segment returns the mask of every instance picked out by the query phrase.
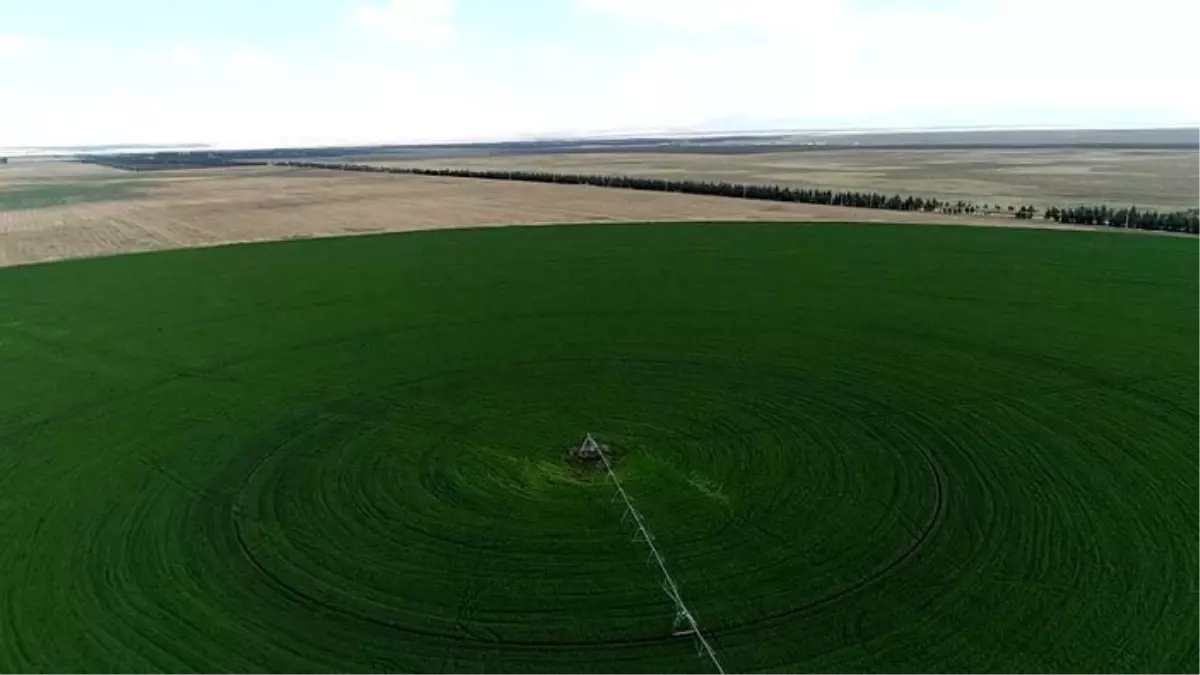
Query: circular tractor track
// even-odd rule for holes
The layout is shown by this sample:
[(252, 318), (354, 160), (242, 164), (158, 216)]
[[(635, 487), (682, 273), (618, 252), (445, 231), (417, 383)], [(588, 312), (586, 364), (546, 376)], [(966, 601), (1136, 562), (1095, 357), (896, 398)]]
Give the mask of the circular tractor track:
[(691, 672), (708, 668), (687, 638), (672, 637), (673, 610), (605, 475), (567, 462), (567, 452), (589, 432), (618, 452), (617, 475), (644, 517), (689, 607), (730, 671), (938, 671), (1181, 670), (1197, 661), (1195, 249), (1184, 240), (925, 228), (708, 224), (703, 226), (572, 227), (419, 234), (187, 251), (0, 271), (1, 355), (9, 386), (0, 404), (0, 671)]

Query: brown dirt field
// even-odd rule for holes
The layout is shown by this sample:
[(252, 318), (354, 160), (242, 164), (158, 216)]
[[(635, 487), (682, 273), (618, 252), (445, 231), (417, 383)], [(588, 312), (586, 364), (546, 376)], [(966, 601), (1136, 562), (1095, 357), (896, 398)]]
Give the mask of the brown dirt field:
[(0, 266), (139, 251), (297, 238), (464, 227), (585, 222), (701, 220), (716, 221), (759, 220), (902, 222), (1015, 226), (1023, 224), (1008, 217), (964, 218), (837, 207), (750, 201), (735, 199), (590, 187), (278, 168), (252, 168), (135, 174), (63, 162), (39, 162), (40, 168), (15, 164), (0, 169), (0, 191), (46, 180), (68, 187), (72, 182), (139, 181), (138, 193), (132, 197), (26, 210), (0, 210)]
[(72, 182), (89, 181), (95, 179), (109, 180), (121, 177), (118, 173), (105, 167), (94, 165), (63, 161), (13, 158), (7, 165), (0, 165), (0, 189), (43, 183), (68, 181)]
[(736, 154), (674, 153), (588, 153), (460, 157), (416, 160), (382, 156), (363, 163), (430, 167), (535, 169), (572, 173), (599, 173), (767, 184), (839, 190), (860, 190), (1007, 205), (1061, 206), (1082, 203), (1132, 204), (1168, 210), (1196, 207), (1200, 197), (1200, 155), (1193, 151), (1065, 149), (957, 150), (918, 150), (790, 151)]

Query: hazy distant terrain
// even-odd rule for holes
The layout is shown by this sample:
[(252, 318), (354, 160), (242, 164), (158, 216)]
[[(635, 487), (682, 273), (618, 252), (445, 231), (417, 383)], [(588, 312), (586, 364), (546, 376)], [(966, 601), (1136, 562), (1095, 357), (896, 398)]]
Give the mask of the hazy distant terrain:
[(338, 157), (425, 158), (534, 154), (566, 154), (626, 152), (729, 154), (751, 154), (772, 152), (835, 150), (936, 149), (980, 150), (991, 149), (1103, 149), (1195, 151), (1200, 148), (1200, 128), (1169, 129), (1087, 130), (966, 130), (867, 132), (820, 132), (808, 131), (700, 136), (677, 136), (605, 137), (414, 145), (387, 145), (348, 147), (267, 149), (249, 152), (246, 156), (265, 157)]
[(1164, 209), (1196, 208), (1200, 175), (1200, 129), (1146, 129), (1142, 130), (986, 130), (824, 134), (812, 132), (708, 137), (599, 139), (352, 149), (348, 152), (293, 151), (326, 158), (393, 166), (542, 170), (569, 173), (598, 173), (754, 183), (841, 190), (865, 190), (1011, 205), (1129, 204)]
[(8, 147), (0, 146), (0, 157), (68, 156), (82, 154), (122, 153), (129, 152), (188, 151), (206, 150), (210, 147), (204, 144), (182, 144), (162, 145), (140, 144), (102, 144), (100, 145), (54, 146), (16, 146)]
[(1200, 128), (1163, 128), (1155, 129), (1083, 130), (1069, 129), (959, 129), (904, 131), (818, 131), (806, 130), (732, 133), (699, 135), (657, 134), (536, 139), (409, 144), (381, 143), (372, 145), (291, 147), (225, 148), (209, 144), (193, 143), (158, 145), (110, 143), (102, 145), (39, 147), (0, 147), (0, 156), (105, 154), (129, 152), (198, 152), (248, 156), (304, 157), (381, 154), (416, 157), (436, 157), (490, 154), (608, 152), (625, 151), (680, 152), (757, 152), (795, 149), (910, 148), (915, 147), (952, 149), (1063, 147), (1100, 147), (1114, 149), (1200, 149)]
[(1197, 206), (1197, 186), (1200, 179), (1200, 158), (1194, 150), (1033, 149), (872, 149), (852, 150), (799, 150), (751, 153), (656, 152), (564, 153), (427, 158), (373, 157), (369, 163), (385, 165), (555, 171), (565, 173), (597, 173), (706, 180), (840, 190), (863, 190), (964, 200), (988, 204), (1049, 206), (1082, 203), (1135, 205), (1165, 209), (1183, 209)]
[(691, 136), (608, 137), (419, 145), (392, 145), (225, 150), (181, 145), (166, 148), (112, 145), (52, 150), (81, 156), (172, 157), (187, 165), (302, 159), (405, 167), (532, 170), (585, 174), (605, 174), (779, 185), (789, 187), (876, 192), (1007, 206), (1131, 205), (1166, 210), (1195, 208), (1200, 200), (1200, 129), (1184, 128), (1112, 130), (959, 130), (832, 133), (808, 131)]

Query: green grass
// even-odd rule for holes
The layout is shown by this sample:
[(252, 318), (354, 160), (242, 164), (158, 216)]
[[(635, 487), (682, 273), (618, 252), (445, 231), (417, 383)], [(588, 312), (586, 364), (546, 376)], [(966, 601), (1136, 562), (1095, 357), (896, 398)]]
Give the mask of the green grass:
[(28, 210), (98, 201), (110, 201), (136, 196), (141, 188), (147, 185), (149, 181), (136, 181), (125, 179), (114, 180), (60, 183), (36, 184), (0, 189), (0, 211)]
[(563, 456), (589, 430), (619, 451), (621, 479), (642, 510), (689, 603), (731, 671), (1195, 671), (1198, 665), (1197, 241), (1107, 234), (893, 226), (741, 225), (520, 228), (287, 242), (0, 269), (0, 671), (704, 671), (689, 641), (669, 638), (672, 610), (604, 481), (572, 473)]

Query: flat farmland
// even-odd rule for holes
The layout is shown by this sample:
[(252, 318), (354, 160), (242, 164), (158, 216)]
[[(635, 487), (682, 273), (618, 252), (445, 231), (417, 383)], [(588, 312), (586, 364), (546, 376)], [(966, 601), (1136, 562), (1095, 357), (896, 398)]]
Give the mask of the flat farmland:
[(1195, 238), (906, 225), (738, 223), (489, 228), (267, 243), (0, 268), (0, 570), (0, 672), (715, 672), (689, 639), (671, 634), (674, 611), (603, 474), (576, 470), (565, 459), (588, 431), (613, 448), (620, 480), (636, 501), (677, 583), (728, 672), (1196, 672), (1197, 663), (1197, 243)]
[(715, 154), (684, 152), (569, 153), (416, 159), (377, 157), (364, 163), (399, 166), (545, 170), (572, 173), (597, 173), (755, 183), (839, 190), (874, 191), (1006, 205), (1133, 204), (1167, 210), (1197, 207), (1200, 158), (1194, 150), (1117, 150), (1065, 149), (943, 150), (915, 150), (794, 151)]
[[(126, 252), (216, 245), (240, 242), (448, 228), (580, 222), (714, 220), (719, 221), (843, 221), (953, 223), (1009, 227), (1021, 224), (1007, 217), (970, 218), (816, 205), (792, 204), (590, 187), (261, 167), (134, 173), (75, 163), (51, 161), (18, 161), (0, 168), (0, 266)], [(1026, 225), (1051, 226), (1040, 221)]]

